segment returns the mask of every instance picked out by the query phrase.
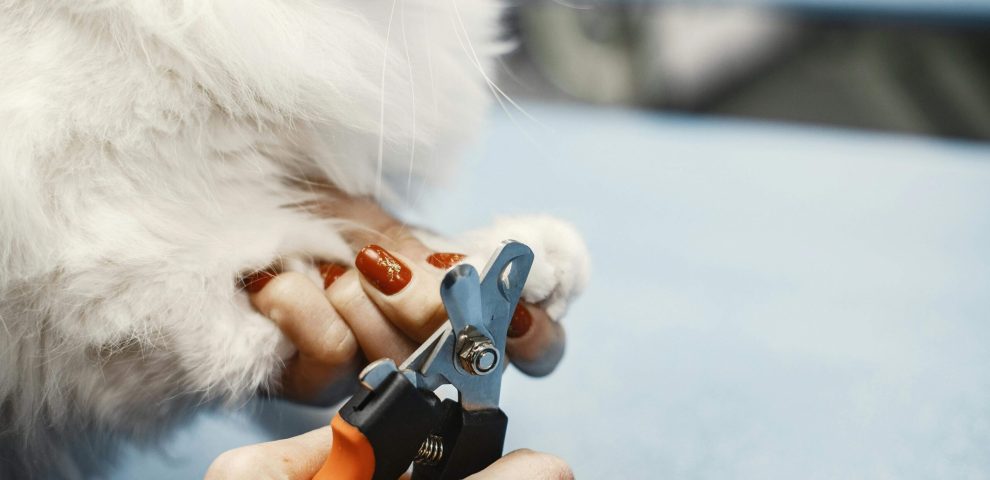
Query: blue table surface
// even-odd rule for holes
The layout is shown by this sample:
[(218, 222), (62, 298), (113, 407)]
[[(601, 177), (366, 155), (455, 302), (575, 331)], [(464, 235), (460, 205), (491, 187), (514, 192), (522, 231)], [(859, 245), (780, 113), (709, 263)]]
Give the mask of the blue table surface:
[[(548, 212), (573, 221), (585, 235), (595, 262), (592, 283), (568, 316), (569, 352), (555, 375), (539, 381), (508, 371), (503, 388), (503, 407), (510, 417), (507, 445), (555, 452), (569, 460), (579, 478), (990, 478), (990, 197), (990, 145), (894, 135), (562, 105), (527, 104), (532, 121), (519, 113), (494, 115), (486, 135), (454, 186), (429, 199), (417, 220), (450, 232), (483, 225), (497, 214)], [(227, 449), (323, 426), (333, 411), (257, 403), (230, 414), (206, 413), (168, 439), (161, 450), (129, 448), (113, 479), (200, 478), (213, 457)]]

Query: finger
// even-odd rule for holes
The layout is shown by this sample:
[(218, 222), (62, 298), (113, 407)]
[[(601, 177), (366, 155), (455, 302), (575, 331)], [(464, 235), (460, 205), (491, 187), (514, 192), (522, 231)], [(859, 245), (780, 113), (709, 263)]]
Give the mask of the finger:
[(559, 323), (552, 320), (544, 310), (529, 304), (520, 302), (515, 311), (508, 331), (506, 351), (513, 364), (520, 370), (528, 375), (537, 377), (544, 376), (552, 372), (562, 359), (565, 348), (566, 340), (564, 329)]
[(521, 478), (539, 480), (573, 480), (574, 476), (569, 466), (559, 457), (526, 449), (522, 449), (511, 452), (495, 462), (484, 470), (466, 478), (470, 480), (509, 480)]
[(301, 273), (288, 272), (272, 277), (257, 291), (248, 295), (257, 310), (272, 320), (299, 351), (291, 366), (293, 375), (286, 379), (285, 390), (306, 397), (319, 392), (311, 391), (326, 386), (335, 374), (334, 368), (348, 363), (357, 353), (357, 341), (347, 325), (327, 301), (321, 288)]
[(366, 294), (396, 326), (414, 340), (421, 343), (447, 318), (439, 294), (440, 274), (435, 271), (430, 271), (400, 254), (388, 251), (377, 245), (369, 245), (361, 250), (356, 257), (355, 264), (360, 274), (360, 280)]
[(323, 287), (326, 289), (330, 287), (333, 283), (348, 271), (348, 268), (340, 264), (328, 262), (321, 262), (317, 264), (320, 274), (324, 281)]
[(392, 228), (387, 232), (389, 236), (387, 247), (411, 259), (425, 259), (432, 255), (434, 251), (423, 244), (415, 234), (415, 231), (407, 225), (400, 225), (402, 226)]
[(263, 479), (310, 480), (318, 471), (328, 455), (332, 441), (332, 430), (328, 426), (292, 438), (238, 448), (223, 453), (211, 464), (203, 480), (222, 480)]
[(366, 294), (359, 279), (360, 275), (356, 270), (350, 270), (342, 275), (326, 289), (325, 294), (330, 303), (349, 326), (366, 357), (370, 361), (382, 358), (390, 358), (398, 362), (403, 360), (418, 347), (395, 325), (385, 316)]
[(463, 260), (467, 256), (459, 253), (441, 252), (436, 252), (426, 257), (426, 262), (434, 267), (443, 270), (448, 270)]
[(295, 272), (287, 272), (274, 277), (259, 292), (248, 295), (252, 303), (261, 313), (273, 320), (299, 351), (301, 355), (312, 358), (316, 362), (326, 365), (337, 365), (347, 362), (356, 352), (357, 345), (353, 336), (345, 323), (326, 300), (321, 289), (303, 274)]

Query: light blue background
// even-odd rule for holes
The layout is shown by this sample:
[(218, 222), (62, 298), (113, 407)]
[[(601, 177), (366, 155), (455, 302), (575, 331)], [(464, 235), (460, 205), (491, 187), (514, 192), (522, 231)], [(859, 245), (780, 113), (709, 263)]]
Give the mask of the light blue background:
[[(569, 351), (557, 374), (535, 381), (510, 370), (503, 386), (503, 406), (510, 417), (508, 445), (556, 452), (567, 459), (581, 478), (990, 478), (990, 146), (901, 136), (558, 105), (526, 105), (536, 122), (517, 112), (496, 115), (480, 150), (471, 157), (456, 187), (430, 200), (420, 220), (450, 232), (485, 224), (496, 214), (548, 212), (573, 221), (585, 235), (594, 259), (593, 282), (567, 319)], [(330, 419), (330, 411), (255, 404), (234, 416), (205, 415), (170, 439), (163, 452), (130, 450), (113, 479), (198, 478), (213, 457), (228, 448), (316, 427)], [(253, 410), (282, 431), (273, 432), (250, 419)]]

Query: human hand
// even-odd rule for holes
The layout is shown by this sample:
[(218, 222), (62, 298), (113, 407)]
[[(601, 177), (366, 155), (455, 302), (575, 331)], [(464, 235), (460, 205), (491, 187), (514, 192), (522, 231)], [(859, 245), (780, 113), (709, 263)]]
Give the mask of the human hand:
[[(210, 465), (204, 480), (252, 479), (263, 480), (310, 480), (322, 466), (329, 453), (333, 435), (329, 426), (291, 438), (233, 449), (222, 454)], [(573, 479), (573, 474), (567, 464), (558, 457), (529, 450), (516, 450), (506, 455), (482, 471), (470, 476), (469, 480), (495, 480), (514, 479), (557, 480)]]
[[(410, 234), (400, 232), (359, 250), (355, 261), (356, 269), (343, 275), (327, 289), (327, 298), (348, 323), (366, 357), (370, 360), (386, 357), (398, 361), (405, 359), (446, 320), (446, 313), (439, 295), (439, 286), (446, 272), (465, 257), (459, 253), (435, 253)], [(550, 373), (562, 357), (565, 341), (564, 329), (542, 309), (534, 305), (520, 302), (512, 318), (507, 335), (506, 352), (510, 360), (526, 373), (539, 376)]]
[[(272, 270), (257, 272), (245, 278), (243, 282), (253, 305), (276, 324), (299, 351), (286, 365), (279, 392), (287, 398), (306, 403), (326, 404), (338, 399), (328, 394), (345, 376), (354, 374), (360, 360), (356, 350), (359, 345), (368, 361), (388, 357), (400, 363), (446, 319), (439, 295), (439, 284), (445, 272), (464, 257), (458, 253), (434, 253), (410, 233), (409, 229), (368, 201), (353, 200), (333, 203), (341, 211), (327, 212), (337, 218), (352, 217), (361, 226), (347, 232), (345, 238), (357, 252), (356, 270), (340, 264), (324, 262), (318, 264), (323, 278), (323, 288), (305, 275), (297, 272), (278, 273)], [(565, 340), (563, 329), (542, 308), (521, 302), (513, 317), (506, 348), (509, 359), (529, 375), (544, 375), (552, 371), (562, 357)]]

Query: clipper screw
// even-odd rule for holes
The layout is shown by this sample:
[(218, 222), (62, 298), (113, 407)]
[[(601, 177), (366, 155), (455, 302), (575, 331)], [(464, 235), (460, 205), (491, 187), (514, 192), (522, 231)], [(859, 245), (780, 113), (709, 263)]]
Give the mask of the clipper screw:
[(496, 369), (500, 360), (498, 351), (495, 347), (491, 340), (484, 336), (479, 335), (475, 336), (468, 336), (461, 341), (462, 347), (460, 348), (459, 355), (461, 366), (468, 372), (475, 375), (487, 375)]

